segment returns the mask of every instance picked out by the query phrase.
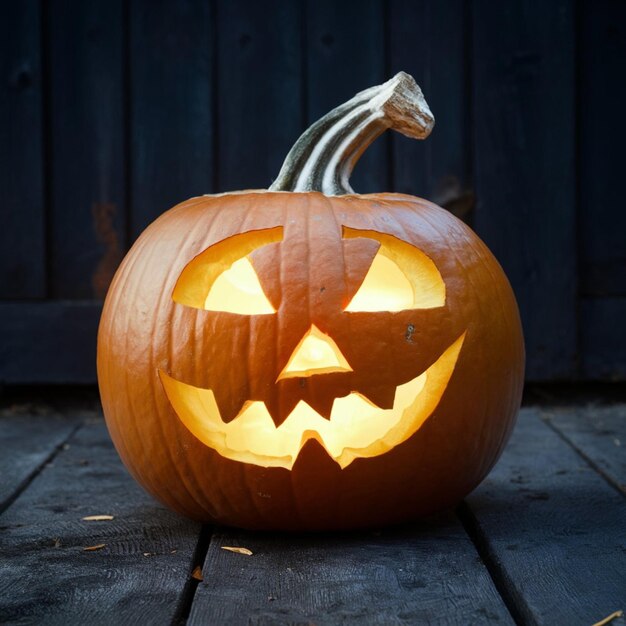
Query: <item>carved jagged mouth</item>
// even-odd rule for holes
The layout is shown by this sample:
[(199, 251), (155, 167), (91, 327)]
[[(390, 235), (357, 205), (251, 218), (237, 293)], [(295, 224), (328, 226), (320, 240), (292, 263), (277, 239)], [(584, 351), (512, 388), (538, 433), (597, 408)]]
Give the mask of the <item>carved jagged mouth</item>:
[(464, 332), (425, 372), (396, 388), (393, 407), (389, 409), (379, 408), (356, 391), (334, 400), (329, 421), (323, 417), (304, 401), (300, 401), (281, 425), (276, 427), (263, 401), (247, 401), (236, 417), (229, 423), (223, 422), (212, 390), (200, 388), (178, 381), (159, 369), (159, 375), (170, 403), (181, 421), (196, 438), (223, 456), (232, 460), (268, 467), (292, 468), (303, 445), (310, 439), (316, 439), (343, 469), (358, 458), (374, 457), (385, 453), (409, 438), (417, 431), (433, 412), (444, 393), (454, 369), (465, 337)]

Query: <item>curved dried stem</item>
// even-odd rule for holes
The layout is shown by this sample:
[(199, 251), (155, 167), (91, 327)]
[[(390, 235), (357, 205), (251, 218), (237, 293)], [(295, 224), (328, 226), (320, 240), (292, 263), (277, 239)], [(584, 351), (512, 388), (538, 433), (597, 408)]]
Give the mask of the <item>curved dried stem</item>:
[(327, 195), (341, 195), (354, 193), (349, 183), (349, 178), (359, 158), (371, 143), (389, 127), (414, 139), (425, 139), (430, 133), (434, 125), (434, 118), (419, 87), (410, 75), (400, 72), (389, 81), (361, 92), (320, 119), (303, 133), (287, 155), (278, 177), (271, 187), (270, 191), (290, 191), (294, 192), (319, 191)]

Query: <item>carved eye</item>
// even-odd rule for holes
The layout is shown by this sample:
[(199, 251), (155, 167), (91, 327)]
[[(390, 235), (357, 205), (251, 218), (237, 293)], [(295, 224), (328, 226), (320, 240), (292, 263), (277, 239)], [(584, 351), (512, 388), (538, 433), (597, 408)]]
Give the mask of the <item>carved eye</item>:
[(392, 236), (372, 231), (359, 230), (343, 227), (343, 238), (365, 237), (378, 241), (381, 245), (360, 287), (344, 310), (348, 312), (380, 312), (385, 311), (394, 312), (412, 309), (425, 309), (441, 307), (445, 304), (445, 284), (440, 273), (432, 260), (417, 248)]
[(210, 247), (190, 261), (183, 270), (175, 286), (172, 297), (174, 301), (180, 304), (210, 311), (233, 313), (243, 315), (262, 315), (275, 313), (276, 310), (265, 294), (257, 274), (248, 256), (254, 250), (282, 239), (282, 226), (270, 229), (251, 231), (233, 236)]

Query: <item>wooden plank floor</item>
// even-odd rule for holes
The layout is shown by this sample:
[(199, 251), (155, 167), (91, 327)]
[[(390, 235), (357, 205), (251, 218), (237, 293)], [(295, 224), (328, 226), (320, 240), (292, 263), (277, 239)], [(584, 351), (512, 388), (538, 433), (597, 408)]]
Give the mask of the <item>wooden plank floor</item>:
[[(102, 419), (89, 415), (0, 414), (0, 623), (15, 624), (318, 624), (500, 624), (590, 626), (626, 606), (626, 405), (524, 408), (510, 445), (489, 478), (456, 510), (413, 525), (366, 532), (313, 535), (263, 534), (200, 526), (168, 512), (145, 494), (125, 472), (110, 442)], [(252, 556), (224, 550), (223, 546), (246, 547)], [(91, 515), (113, 516), (101, 522), (82, 519)], [(623, 626), (626, 618), (617, 616), (610, 625)], [(202, 581), (191, 575), (201, 567)]]

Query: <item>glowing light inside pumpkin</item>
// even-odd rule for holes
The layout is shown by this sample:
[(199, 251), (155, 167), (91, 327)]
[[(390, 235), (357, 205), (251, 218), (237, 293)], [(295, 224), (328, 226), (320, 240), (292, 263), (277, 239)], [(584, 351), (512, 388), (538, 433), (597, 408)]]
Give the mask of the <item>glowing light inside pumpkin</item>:
[(276, 312), (263, 291), (257, 275), (248, 258), (244, 257), (233, 263), (231, 267), (220, 275), (212, 285), (204, 304), (205, 310), (221, 311), (242, 314), (268, 314)]
[(220, 311), (244, 315), (258, 315), (271, 314), (276, 312), (263, 290), (258, 277), (247, 255), (258, 248), (282, 240), (283, 228), (279, 226), (272, 228), (245, 232), (232, 236), (209, 247), (190, 261), (183, 270), (174, 288), (172, 299), (179, 304), (205, 310)]
[(454, 369), (465, 337), (465, 332), (421, 375), (396, 388), (395, 400), (392, 409), (380, 409), (359, 393), (354, 392), (334, 400), (330, 420), (325, 419), (304, 401), (300, 401), (284, 422), (276, 427), (263, 401), (246, 402), (236, 418), (227, 424), (223, 422), (212, 390), (199, 388), (176, 380), (159, 370), (159, 375), (169, 400), (179, 418), (195, 437), (224, 457), (265, 467), (280, 467), (291, 469), (301, 448), (308, 439), (316, 439), (343, 469), (356, 459), (381, 455), (411, 437), (434, 411), (444, 392)]
[(387, 311), (399, 311), (412, 308), (414, 300), (414, 293), (412, 285), (404, 274), (394, 262), (379, 251), (376, 255), (361, 286), (345, 310), (349, 312), (359, 311), (368, 312), (374, 312), (383, 309)]
[[(191, 386), (158, 371), (168, 399), (180, 419), (194, 436), (226, 458), (267, 467), (292, 468), (302, 446), (310, 439), (316, 439), (343, 469), (356, 459), (380, 455), (411, 437), (437, 407), (452, 374), (465, 336), (463, 333), (425, 372), (396, 388), (393, 407), (382, 410), (357, 391), (334, 399), (330, 419), (325, 419), (303, 400), (299, 402), (281, 425), (277, 427), (263, 402), (252, 400), (245, 403), (233, 421), (223, 422), (213, 391)], [(282, 239), (282, 226), (235, 235), (210, 247), (189, 262), (181, 274), (174, 289), (173, 300), (180, 304), (208, 310), (254, 315), (275, 313), (276, 309), (268, 299), (248, 255), (255, 249)], [(393, 236), (374, 231), (353, 229), (343, 226), (343, 238), (368, 238), (378, 241), (380, 246), (358, 290), (344, 311), (351, 312), (397, 311), (439, 307), (445, 304), (445, 284), (433, 261), (417, 248)], [(334, 340), (312, 325), (296, 347), (277, 380), (353, 370)]]
[(445, 304), (445, 284), (441, 275), (433, 261), (419, 249), (393, 236), (374, 231), (353, 229), (343, 226), (343, 237), (347, 239), (364, 237), (378, 241), (381, 245), (359, 289), (345, 309), (348, 312), (367, 312), (398, 311), (410, 309), (425, 309), (441, 307)]
[(276, 380), (295, 377), (303, 377), (334, 372), (353, 371), (337, 345), (331, 337), (322, 332), (313, 324), (310, 329), (301, 340), (291, 356), (287, 364)]

